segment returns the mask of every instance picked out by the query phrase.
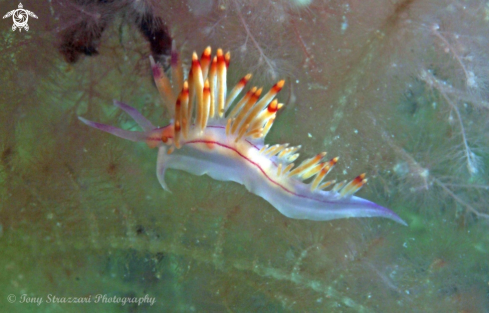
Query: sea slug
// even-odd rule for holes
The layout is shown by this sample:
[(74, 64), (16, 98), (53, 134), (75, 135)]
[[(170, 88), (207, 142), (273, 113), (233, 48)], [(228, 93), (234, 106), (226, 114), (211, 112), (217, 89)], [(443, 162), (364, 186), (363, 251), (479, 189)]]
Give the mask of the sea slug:
[(263, 198), (284, 215), (291, 218), (321, 221), (354, 217), (383, 217), (407, 225), (398, 215), (386, 208), (353, 195), (366, 183), (365, 173), (348, 182), (324, 181), (337, 162), (338, 158), (325, 159), (325, 151), (296, 165), (292, 163), (298, 158), (300, 146), (293, 147), (286, 144), (264, 145), (264, 139), (272, 126), (277, 112), (283, 107), (275, 98), (284, 85), (283, 79), (277, 83), (262, 97), (262, 88), (252, 87), (243, 96), (239, 96), (250, 79), (252, 74), (245, 75), (228, 93), (227, 84), (227, 71), (230, 61), (230, 54), (218, 49), (215, 57), (211, 57), (211, 48), (207, 47), (199, 59), (194, 51), (189, 74), (184, 77), (182, 64), (178, 54), (173, 50), (171, 61), (171, 82), (160, 65), (150, 58), (155, 83), (173, 118), (170, 124), (164, 127), (156, 127), (135, 109), (118, 101), (113, 101), (115, 105), (130, 115), (144, 131), (129, 131), (79, 118), (86, 125), (132, 141), (145, 141), (151, 148), (158, 147), (157, 168), (157, 177), (163, 188), (168, 190), (164, 177), (167, 168), (182, 170), (197, 175), (208, 175), (216, 180), (233, 181), (244, 185), (251, 192)]

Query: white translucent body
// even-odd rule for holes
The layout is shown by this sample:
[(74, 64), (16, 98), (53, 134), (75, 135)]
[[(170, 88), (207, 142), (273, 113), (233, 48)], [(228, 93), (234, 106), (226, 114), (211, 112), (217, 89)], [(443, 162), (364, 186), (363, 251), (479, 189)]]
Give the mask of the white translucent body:
[(291, 218), (321, 221), (343, 218), (358, 217), (381, 217), (388, 218), (405, 225), (403, 220), (392, 211), (367, 200), (355, 196), (341, 197), (338, 192), (318, 190), (312, 191), (309, 185), (294, 177), (288, 177), (288, 175), (277, 175), (277, 157), (266, 156), (258, 151), (263, 145), (262, 140), (240, 140), (235, 143), (235, 136), (226, 136), (224, 124), (217, 121), (211, 121), (205, 130), (201, 131), (191, 127), (188, 138), (180, 140), (182, 147), (168, 154), (166, 146), (161, 146), (159, 150), (157, 168), (158, 178), (163, 188), (168, 189), (164, 179), (165, 172), (167, 168), (182, 170), (195, 175), (208, 175), (214, 179), (224, 181), (232, 181), (242, 184), (251, 192), (263, 198), (284, 215)]

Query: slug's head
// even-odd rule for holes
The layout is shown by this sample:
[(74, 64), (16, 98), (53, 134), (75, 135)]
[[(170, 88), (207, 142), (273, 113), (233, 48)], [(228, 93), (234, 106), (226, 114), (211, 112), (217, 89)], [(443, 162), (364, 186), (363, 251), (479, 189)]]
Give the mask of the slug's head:
[(145, 141), (148, 146), (148, 147), (153, 148), (157, 147), (161, 145), (166, 145), (170, 146), (173, 144), (174, 130), (174, 124), (170, 124), (164, 127), (156, 128), (145, 133), (146, 135)]
[(122, 138), (133, 141), (144, 141), (151, 149), (163, 145), (173, 145), (174, 124), (163, 127), (156, 127), (140, 113), (134, 108), (121, 102), (115, 100), (114, 105), (120, 108), (130, 115), (143, 130), (143, 132), (137, 131), (131, 131), (125, 130), (112, 126), (88, 120), (82, 117), (78, 117), (80, 121), (89, 126), (98, 129), (116, 136)]

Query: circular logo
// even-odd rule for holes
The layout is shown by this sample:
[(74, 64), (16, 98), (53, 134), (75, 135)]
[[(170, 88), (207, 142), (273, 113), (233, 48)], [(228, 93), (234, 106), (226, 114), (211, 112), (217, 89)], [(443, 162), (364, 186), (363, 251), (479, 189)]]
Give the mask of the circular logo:
[(13, 294), (11, 294), (7, 296), (7, 299), (9, 303), (14, 303), (16, 300), (16, 296)]
[(26, 24), (27, 26), (28, 16), (28, 15), (26, 11), (22, 9), (18, 9), (14, 12), (13, 17), (13, 21), (16, 27), (23, 28)]

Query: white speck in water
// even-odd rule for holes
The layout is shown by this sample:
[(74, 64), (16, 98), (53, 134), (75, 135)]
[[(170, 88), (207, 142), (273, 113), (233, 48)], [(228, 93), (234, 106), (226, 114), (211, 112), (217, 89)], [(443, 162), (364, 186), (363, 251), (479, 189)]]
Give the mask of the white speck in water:
[(341, 32), (344, 33), (348, 27), (348, 22), (346, 16), (344, 16), (342, 17), (343, 21), (341, 25)]
[(354, 129), (354, 133), (357, 134), (358, 134), (358, 130), (356, 129)]
[(312, 138), (312, 136), (309, 132), (308, 134), (308, 137), (311, 138)]
[(394, 269), (394, 271), (392, 271), (389, 275), (390, 278), (395, 279), (397, 273)]

